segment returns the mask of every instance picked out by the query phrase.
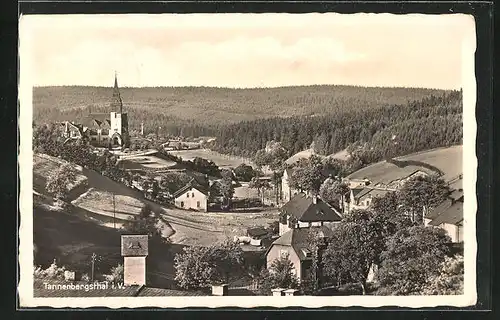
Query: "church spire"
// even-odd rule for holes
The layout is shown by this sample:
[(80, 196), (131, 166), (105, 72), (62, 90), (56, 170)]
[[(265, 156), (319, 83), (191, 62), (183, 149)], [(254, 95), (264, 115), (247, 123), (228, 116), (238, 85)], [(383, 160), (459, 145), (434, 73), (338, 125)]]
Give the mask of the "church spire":
[(114, 84), (113, 93), (112, 99), (111, 106), (114, 111), (119, 111), (120, 114), (123, 113), (123, 106), (119, 90), (118, 85), (117, 78), (117, 74), (115, 70), (115, 80)]

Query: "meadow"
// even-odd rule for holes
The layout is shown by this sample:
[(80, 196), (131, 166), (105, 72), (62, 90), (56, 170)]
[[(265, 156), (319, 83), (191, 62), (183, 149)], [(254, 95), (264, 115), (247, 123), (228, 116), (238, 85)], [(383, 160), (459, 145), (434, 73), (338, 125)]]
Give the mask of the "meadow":
[(190, 150), (183, 150), (169, 151), (168, 153), (175, 156), (179, 157), (186, 161), (192, 160), (196, 157), (200, 157), (212, 161), (221, 168), (234, 168), (244, 163), (245, 164), (254, 166), (251, 160), (246, 158), (227, 155), (224, 155), (217, 152), (206, 149), (194, 149)]

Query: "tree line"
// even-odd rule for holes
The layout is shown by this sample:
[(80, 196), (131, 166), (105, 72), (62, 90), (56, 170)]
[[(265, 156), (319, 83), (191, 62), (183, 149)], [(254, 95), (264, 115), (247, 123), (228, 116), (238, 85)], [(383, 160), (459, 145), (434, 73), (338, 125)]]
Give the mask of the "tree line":
[(333, 113), (311, 117), (302, 117), (274, 118), (251, 121), (244, 121), (236, 124), (232, 124), (219, 128), (216, 141), (210, 147), (218, 152), (248, 157), (264, 147), (267, 142), (272, 140), (280, 142), (287, 151), (289, 156), (306, 149), (313, 147), (318, 154), (327, 155), (343, 150), (353, 145), (364, 145), (365, 157), (371, 157), (370, 161), (379, 160), (386, 156), (401, 155), (432, 148), (454, 145), (462, 143), (462, 94), (458, 90), (438, 96), (432, 95), (428, 97), (402, 104), (369, 108), (353, 108), (343, 112)]
[[(274, 88), (239, 89), (198, 87), (120, 88), (125, 111), (129, 114), (130, 128), (131, 132), (140, 130), (140, 126), (143, 122), (146, 133), (154, 133), (160, 129), (162, 133), (186, 137), (193, 136), (211, 136), (217, 132), (219, 126), (224, 126), (229, 123), (276, 117), (303, 116), (316, 116), (328, 113), (342, 113), (351, 109), (363, 110), (406, 103), (410, 100), (418, 100), (431, 95), (439, 96), (448, 91), (441, 90), (410, 88), (373, 88), (350, 86), (317, 85)], [(33, 91), (33, 114), (35, 122), (40, 122), (72, 120), (77, 121), (91, 112), (111, 112), (109, 105), (112, 89), (103, 87), (64, 86), (66, 87), (36, 87)]]

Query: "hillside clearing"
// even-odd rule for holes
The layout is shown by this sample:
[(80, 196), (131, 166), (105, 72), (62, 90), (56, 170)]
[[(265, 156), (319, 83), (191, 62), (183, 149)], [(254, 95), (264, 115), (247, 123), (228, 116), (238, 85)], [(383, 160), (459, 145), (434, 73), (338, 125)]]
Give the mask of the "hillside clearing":
[(448, 181), (463, 173), (462, 145), (445, 148), (441, 148), (420, 152), (405, 156), (395, 158), (397, 165), (386, 161), (382, 161), (359, 170), (348, 176), (351, 179), (367, 179), (375, 183), (386, 183), (403, 178), (418, 170), (429, 173), (436, 172), (431, 168), (436, 168), (442, 172), (444, 181)]

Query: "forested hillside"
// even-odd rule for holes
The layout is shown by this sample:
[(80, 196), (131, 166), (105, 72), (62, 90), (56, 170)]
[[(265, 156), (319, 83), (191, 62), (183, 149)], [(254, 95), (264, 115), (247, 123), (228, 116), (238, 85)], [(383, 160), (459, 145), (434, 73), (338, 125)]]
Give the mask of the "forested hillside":
[(362, 152), (367, 163), (379, 160), (388, 156), (402, 155), (422, 150), (453, 145), (462, 144), (462, 92), (455, 91), (446, 94), (436, 95), (402, 104), (381, 106), (369, 108), (352, 108), (343, 112), (333, 112), (317, 117), (303, 117), (275, 118), (241, 122), (219, 128), (216, 143), (211, 147), (219, 152), (245, 156), (250, 156), (265, 146), (266, 142), (271, 140), (280, 141), (291, 155), (313, 146), (316, 152), (326, 155), (348, 148)]
[[(346, 86), (317, 85), (313, 86), (270, 88), (241, 89), (198, 87), (119, 88), (125, 108), (129, 115), (131, 129), (138, 129), (143, 121), (146, 132), (155, 132), (160, 126), (165, 133), (184, 136), (213, 135), (216, 131), (218, 125), (276, 117), (315, 116), (331, 113), (338, 114), (351, 110), (365, 110), (408, 103), (408, 101), (419, 100), (432, 94), (439, 96), (446, 92), (441, 90), (406, 88), (373, 88)], [(110, 112), (109, 104), (112, 94), (112, 88), (99, 87), (66, 86), (62, 87), (35, 87), (33, 93), (34, 122), (48, 122), (64, 120), (76, 120), (91, 112)]]

